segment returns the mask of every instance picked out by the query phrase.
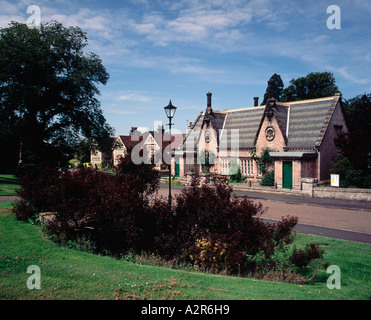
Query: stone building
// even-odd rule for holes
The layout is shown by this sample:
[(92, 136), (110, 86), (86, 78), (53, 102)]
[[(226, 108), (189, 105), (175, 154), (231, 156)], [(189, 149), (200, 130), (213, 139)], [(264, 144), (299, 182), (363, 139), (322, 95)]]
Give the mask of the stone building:
[(333, 159), (339, 155), (334, 140), (339, 133), (348, 131), (344, 118), (340, 94), (330, 97), (308, 100), (288, 102), (278, 102), (273, 98), (269, 99), (265, 106), (258, 106), (258, 98), (254, 98), (254, 107), (220, 111), (213, 110), (211, 99), (212, 94), (207, 92), (207, 106), (205, 112), (201, 112), (189, 128), (185, 139), (177, 151), (173, 166), (173, 172), (178, 172), (181, 177), (191, 170), (202, 171), (199, 154), (213, 154), (213, 165), (209, 168), (210, 172), (219, 175), (230, 175), (232, 163), (238, 164), (241, 174), (249, 181), (258, 182), (262, 177), (257, 161), (263, 150), (268, 147), (274, 160), (275, 183), (278, 188), (301, 189), (301, 178), (310, 178), (322, 181), (330, 179), (330, 170), (333, 166)]
[(121, 135), (114, 139), (113, 150), (112, 149), (113, 166), (117, 166), (119, 162), (121, 157), (123, 157), (124, 158), (139, 141), (135, 141), (130, 135), (128, 136)]
[[(163, 158), (164, 153), (166, 152), (170, 142), (169, 138), (170, 138), (169, 134), (165, 132), (162, 126), (159, 126), (157, 131), (139, 132), (136, 127), (132, 127), (129, 135), (120, 135), (112, 139), (112, 143), (111, 154), (104, 154), (98, 149), (91, 150), (91, 157), (90, 161), (93, 167), (102, 167), (103, 162), (110, 162), (114, 167), (118, 165), (121, 157), (126, 157), (128, 153), (136, 154), (138, 156), (138, 160), (147, 164), (151, 163), (155, 164), (156, 169), (168, 168)], [(172, 149), (178, 148), (185, 138), (185, 134), (174, 134), (172, 137)]]

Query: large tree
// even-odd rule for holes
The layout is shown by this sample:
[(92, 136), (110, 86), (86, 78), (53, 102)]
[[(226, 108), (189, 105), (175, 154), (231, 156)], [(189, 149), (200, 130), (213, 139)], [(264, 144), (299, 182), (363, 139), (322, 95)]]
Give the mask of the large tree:
[(335, 79), (332, 73), (328, 72), (313, 72), (304, 77), (300, 77), (296, 79), (292, 79), (289, 86), (283, 90), (282, 95), (282, 101), (292, 101), (309, 99), (313, 99), (331, 96), (338, 92), (338, 88), (335, 83)]
[[(45, 164), (55, 164), (61, 156), (69, 152), (84, 138), (90, 141), (96, 141), (100, 148), (104, 148), (112, 132), (112, 128), (107, 124), (97, 97), (100, 93), (97, 85), (108, 83), (109, 76), (101, 60), (96, 54), (84, 52), (88, 42), (86, 33), (77, 27), (66, 28), (59, 22), (54, 21), (41, 24), (39, 28), (30, 28), (26, 25), (14, 22), (10, 23), (9, 27), (0, 29), (0, 125), (1, 129), (0, 147), (4, 148), (11, 142), (14, 150), (14, 143), (21, 152), (25, 163), (35, 161)], [(16, 157), (12, 149), (11, 162), (18, 156), (18, 150)]]
[(371, 144), (369, 141), (369, 135), (371, 131), (371, 93), (360, 95), (348, 100), (345, 100), (343, 104), (346, 121), (349, 130), (349, 134), (342, 134), (335, 140), (342, 153), (346, 157), (350, 160), (355, 169), (360, 170), (365, 174), (371, 174)]
[(283, 82), (280, 76), (280, 75), (276, 74), (272, 75), (268, 82), (267, 88), (265, 94), (264, 93), (264, 98), (261, 105), (265, 105), (268, 99), (273, 97), (278, 101), (282, 100), (281, 99), (282, 94), (284, 86)]

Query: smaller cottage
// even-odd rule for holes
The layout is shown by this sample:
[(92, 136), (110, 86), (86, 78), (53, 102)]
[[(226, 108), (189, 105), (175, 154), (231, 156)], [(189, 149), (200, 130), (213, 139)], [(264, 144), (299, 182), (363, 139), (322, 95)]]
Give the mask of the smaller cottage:
[[(167, 152), (170, 141), (170, 135), (164, 131), (163, 126), (159, 126), (156, 131), (152, 131), (142, 132), (138, 131), (136, 127), (132, 127), (129, 135), (120, 135), (117, 137), (113, 138), (112, 145), (112, 153), (109, 155), (104, 154), (98, 150), (91, 150), (91, 163), (93, 167), (101, 167), (104, 162), (109, 162), (116, 166), (118, 165), (121, 157), (125, 157), (130, 153), (136, 155), (138, 160), (146, 164), (153, 163), (156, 167), (156, 169), (167, 169), (166, 161), (164, 161), (164, 156)], [(185, 138), (185, 134), (174, 134), (172, 137), (172, 149), (178, 148)]]

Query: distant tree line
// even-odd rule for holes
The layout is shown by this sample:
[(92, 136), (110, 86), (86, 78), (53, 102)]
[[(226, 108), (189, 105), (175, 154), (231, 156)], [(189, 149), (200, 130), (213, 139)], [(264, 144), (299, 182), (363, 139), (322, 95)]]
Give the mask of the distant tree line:
[(284, 84), (279, 74), (275, 74), (268, 80), (268, 84), (262, 104), (265, 105), (268, 99), (273, 97), (278, 101), (285, 102), (319, 98), (332, 96), (339, 91), (333, 74), (329, 72), (313, 72), (305, 76), (290, 80), (290, 85), (284, 89)]

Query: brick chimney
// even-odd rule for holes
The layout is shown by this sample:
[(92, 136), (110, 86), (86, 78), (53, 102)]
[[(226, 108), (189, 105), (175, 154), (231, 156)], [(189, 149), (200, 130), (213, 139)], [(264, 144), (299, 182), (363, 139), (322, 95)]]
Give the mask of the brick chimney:
[(259, 97), (255, 97), (253, 98), (254, 100), (254, 107), (257, 107), (259, 104)]
[(207, 107), (206, 112), (207, 114), (211, 114), (213, 113), (212, 106), (212, 93), (209, 92), (205, 95), (207, 95)]
[(158, 125), (157, 132), (157, 133), (164, 134), (165, 130), (163, 125)]
[(207, 107), (210, 108), (212, 107), (211, 99), (212, 95), (213, 94), (209, 92), (205, 95), (207, 95)]

